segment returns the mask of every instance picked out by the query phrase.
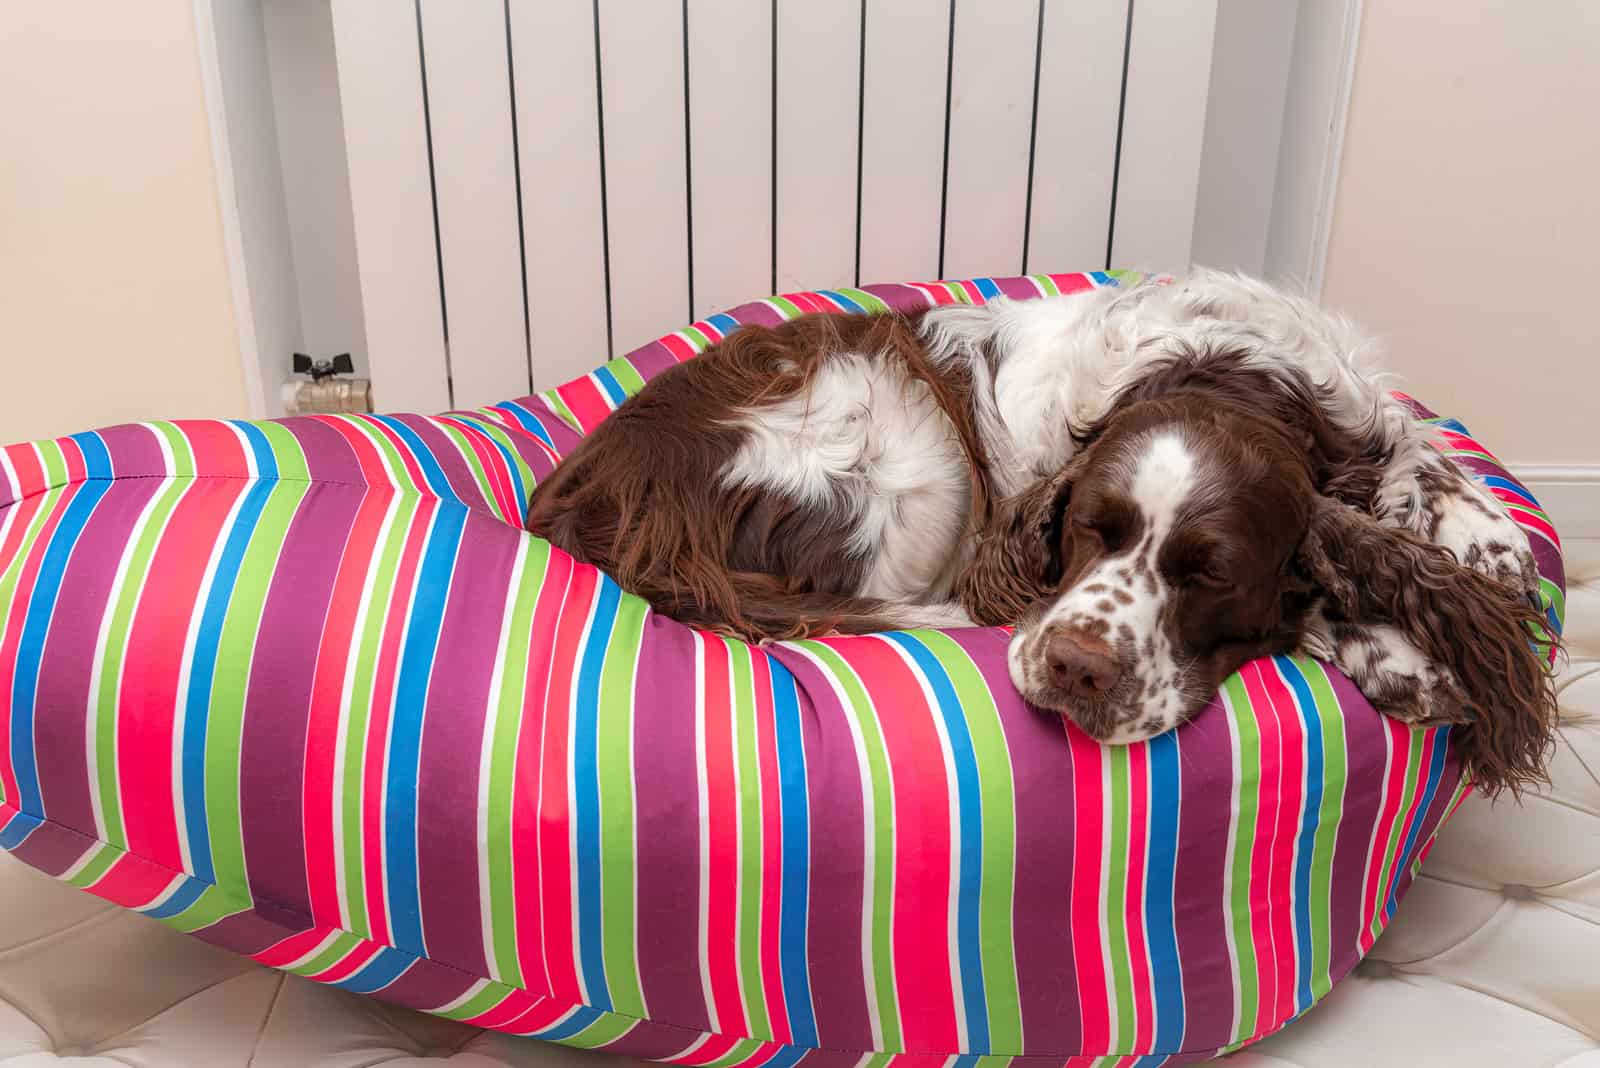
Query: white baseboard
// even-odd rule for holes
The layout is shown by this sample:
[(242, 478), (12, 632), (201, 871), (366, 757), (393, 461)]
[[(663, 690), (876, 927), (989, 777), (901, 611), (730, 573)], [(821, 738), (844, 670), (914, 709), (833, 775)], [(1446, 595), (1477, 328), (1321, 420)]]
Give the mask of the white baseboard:
[(1551, 516), (1563, 539), (1600, 538), (1600, 464), (1519, 464), (1508, 467), (1511, 473), (1529, 489)]

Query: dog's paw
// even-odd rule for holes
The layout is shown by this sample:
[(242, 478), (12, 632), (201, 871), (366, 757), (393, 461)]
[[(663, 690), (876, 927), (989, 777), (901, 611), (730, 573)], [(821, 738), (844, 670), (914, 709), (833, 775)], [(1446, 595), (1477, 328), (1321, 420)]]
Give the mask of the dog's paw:
[(1463, 722), (1469, 719), (1457, 682), (1449, 669), (1430, 660), (1396, 628), (1384, 624), (1370, 625), (1340, 624), (1334, 627), (1332, 638), (1334, 661), (1379, 712), (1409, 724), (1426, 725)]

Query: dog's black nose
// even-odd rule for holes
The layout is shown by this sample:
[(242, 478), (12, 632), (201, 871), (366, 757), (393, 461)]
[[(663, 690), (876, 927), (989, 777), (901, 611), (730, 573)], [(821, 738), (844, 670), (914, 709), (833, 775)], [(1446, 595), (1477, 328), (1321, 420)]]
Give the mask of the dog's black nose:
[(1115, 686), (1120, 677), (1120, 669), (1104, 644), (1093, 638), (1063, 631), (1051, 637), (1045, 645), (1045, 658), (1053, 683), (1071, 696), (1084, 698), (1102, 696)]

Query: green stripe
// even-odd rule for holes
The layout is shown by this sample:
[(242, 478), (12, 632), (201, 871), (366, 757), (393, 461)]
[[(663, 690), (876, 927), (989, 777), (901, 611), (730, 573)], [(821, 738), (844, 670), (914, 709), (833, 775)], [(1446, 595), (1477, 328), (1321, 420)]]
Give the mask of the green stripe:
[(733, 1068), (758, 1054), (763, 1049), (764, 1043), (752, 1038), (741, 1038), (724, 1054), (706, 1063), (702, 1068)]
[(293, 481), (308, 481), (311, 477), (304, 451), (298, 438), (281, 423), (267, 422), (254, 422), (249, 425), (262, 433), (268, 440), (278, 471), (277, 479)]
[(1021, 1050), (1023, 1037), (1017, 981), (1013, 917), (1016, 859), (1015, 787), (1010, 752), (993, 694), (980, 671), (959, 644), (941, 631), (918, 631), (917, 636), (939, 660), (955, 689), (970, 736), (978, 774), (982, 843), (982, 870), (979, 917), (985, 1000), (989, 1016), (990, 1048)]
[(556, 414), (573, 429), (581, 433), (583, 429), (582, 425), (566, 405), (556, 390), (553, 389), (540, 394)]
[(1259, 814), (1260, 768), (1260, 735), (1242, 679), (1236, 672), (1226, 680), (1223, 687), (1228, 699), (1228, 712), (1238, 737), (1236, 756), (1240, 778), (1235, 801), (1237, 812), (1232, 861), (1228, 879), (1230, 916), (1232, 920), (1234, 949), (1238, 965), (1239, 990), (1239, 1029), (1234, 1037), (1243, 1038), (1253, 1035), (1259, 1004), (1258, 978), (1251, 926), (1250, 885), (1251, 854)]
[(955, 282), (945, 282), (941, 283), (948, 293), (953, 296), (958, 303), (968, 304), (972, 304), (973, 300), (969, 295), (965, 287)]
[(197, 899), (189, 908), (178, 914), (160, 921), (177, 930), (190, 934), (234, 915), (251, 911), (251, 903), (241, 893), (214, 885), (207, 885)]
[[(239, 759), (248, 684), (262, 612), (287, 531), (311, 484), (305, 482), (274, 483), (247, 545), (224, 618), (208, 708), (205, 747), (205, 815), (217, 886), (247, 896), (249, 889), (239, 811)], [(185, 914), (185, 922), (199, 923), (206, 915), (207, 898), (203, 896)], [(235, 910), (227, 898), (213, 898), (210, 907), (228, 911), (210, 913), (212, 923)]]
[(875, 314), (887, 312), (891, 310), (888, 304), (879, 297), (858, 288), (839, 288), (838, 292), (854, 301), (862, 307), (864, 311), (870, 314)]
[(776, 295), (768, 299), (770, 303), (777, 309), (784, 319), (789, 320), (796, 318), (805, 313), (798, 305), (784, 297)]
[(520, 538), (503, 658), (496, 684), (500, 690), (490, 742), (487, 799), (487, 838), (486, 847), (492, 942), (491, 977), (518, 987), (525, 986), (517, 947), (512, 819), (517, 781), (517, 747), (522, 728), (533, 618), (546, 575), (550, 548), (542, 539)]
[(400, 495), (393, 503), (394, 512), (387, 532), (373, 551), (379, 561), (367, 597), (359, 632), (352, 635), (353, 661), (345, 667), (351, 673), (350, 703), (344, 718), (346, 739), (340, 796), (343, 846), (344, 887), (352, 931), (370, 938), (371, 928), (365, 905), (363, 856), (362, 777), (380, 645), (395, 592), (396, 576), (406, 539), (415, 519), (419, 501), (411, 495)]
[(1398, 862), (1405, 817), (1416, 795), (1426, 728), (1409, 728), (1410, 743), (1405, 757), (1407, 764), (1400, 806), (1390, 828), (1380, 870), (1372, 919), (1368, 932), (1376, 939), (1384, 924), (1383, 912), (1389, 895), (1390, 875)]
[[(618, 358), (605, 365), (629, 397), (635, 395), (644, 387), (645, 381), (633, 364), (626, 358)], [(693, 334), (702, 340), (698, 350), (702, 351), (710, 344), (698, 330), (692, 330)]]
[(65, 456), (59, 441), (51, 440), (36, 443), (44, 473), (47, 487), (65, 486), (68, 480)]
[(362, 940), (347, 932), (340, 932), (325, 948), (310, 959), (297, 965), (287, 966), (281, 969), (297, 975), (308, 976), (318, 974), (336, 965), (362, 946)]
[(756, 735), (756, 708), (750, 647), (744, 643), (723, 640), (729, 651), (733, 716), (733, 732), (739, 795), (738, 815), (740, 834), (738, 932), (741, 984), (749, 1031), (753, 1037), (770, 1039), (772, 1035), (763, 989), (760, 947), (762, 851), (762, 794)]
[(1105, 920), (1108, 935), (1111, 972), (1116, 1010), (1116, 1049), (1126, 1050), (1132, 1048), (1135, 1008), (1126, 922), (1127, 898), (1127, 872), (1134, 863), (1143, 863), (1129, 855), (1129, 827), (1131, 823), (1131, 787), (1128, 748), (1124, 746), (1111, 746), (1101, 752), (1109, 763), (1110, 779), (1109, 801), (1111, 834), (1107, 858)]
[(1313, 1000), (1319, 999), (1331, 989), (1331, 888), (1333, 857), (1344, 810), (1344, 797), (1348, 776), (1347, 752), (1343, 713), (1323, 666), (1308, 657), (1295, 657), (1294, 661), (1310, 687), (1315, 704), (1315, 721), (1321, 733), (1323, 756), (1323, 791), (1317, 819), (1312, 856), (1309, 911), (1312, 927), (1312, 970), (1311, 993)]
[[(520, 482), (524, 496), (529, 495), (536, 481), (532, 467), (524, 458), (505, 423), (493, 416), (480, 419), (474, 418), (469, 421), (504, 449), (510, 465), (508, 475), (514, 483)], [(521, 517), (517, 517), (517, 525), (521, 526)], [(505, 413), (494, 413), (500, 417)], [(508, 462), (502, 457), (501, 463)]]
[(1029, 276), (1041, 289), (1042, 295), (1049, 296), (1060, 295), (1060, 291), (1058, 286), (1048, 274), (1038, 274)]
[(831, 647), (809, 641), (795, 644), (807, 650), (832, 673), (845, 696), (844, 711), (856, 721), (862, 737), (867, 770), (862, 790), (871, 792), (871, 810), (865, 817), (872, 822), (873, 844), (868, 861), (872, 866), (873, 894), (867, 905), (870, 915), (872, 967), (871, 995), (877, 1004), (883, 1046), (897, 1050), (902, 1043), (896, 998), (892, 936), (893, 879), (896, 844), (894, 837), (894, 802), (886, 749), (873, 703), (851, 667)]
[(712, 343), (711, 339), (702, 331), (696, 327), (691, 325), (682, 329), (679, 333), (689, 344), (692, 349), (698, 354), (704, 352)]
[(490, 981), (485, 983), (480, 989), (461, 1004), (447, 1010), (438, 1010), (433, 1014), (447, 1019), (462, 1020), (473, 1018), (496, 1008), (514, 993), (521, 992), (503, 983)]
[(118, 858), (126, 854), (118, 847), (98, 842), (93, 848), (96, 854), (80, 871), (64, 881), (80, 889), (86, 889), (104, 875)]
[(646, 1012), (635, 946), (636, 888), (636, 845), (632, 721), (635, 702), (635, 672), (648, 605), (636, 596), (624, 595), (620, 600), (601, 671), (596, 737), (599, 754), (600, 830), (602, 918), (602, 948), (606, 980), (614, 1011), (631, 1017), (645, 1017)]

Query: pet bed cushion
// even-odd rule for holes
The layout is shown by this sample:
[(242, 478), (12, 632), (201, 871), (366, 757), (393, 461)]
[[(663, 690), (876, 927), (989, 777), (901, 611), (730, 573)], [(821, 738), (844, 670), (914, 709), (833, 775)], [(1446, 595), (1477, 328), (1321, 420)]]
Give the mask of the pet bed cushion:
[[(74, 885), (272, 966), (484, 1027), (690, 1065), (880, 1065), (898, 1053), (930, 1065), (990, 1054), (1050, 1066), (1123, 1057), (1178, 1064), (1252, 1041), (1305, 1011), (1362, 957), (1388, 921), (1439, 826), (1467, 790), (1443, 731), (1412, 730), (1378, 716), (1341, 675), (1312, 661), (1280, 657), (1247, 665), (1191, 724), (1143, 745), (1107, 749), (1022, 703), (1006, 679), (1004, 630), (918, 631), (753, 647), (682, 627), (519, 528), (531, 488), (576, 441), (649, 377), (749, 321), (1077, 291), (1128, 280), (1097, 272), (788, 294), (710, 317), (548, 393), (470, 413), (128, 425), (0, 451), (0, 847)], [(1537, 505), (1459, 425), (1420, 411), (1447, 452), (1491, 485), (1532, 538), (1553, 626), (1560, 627), (1563, 579), (1556, 535)]]

